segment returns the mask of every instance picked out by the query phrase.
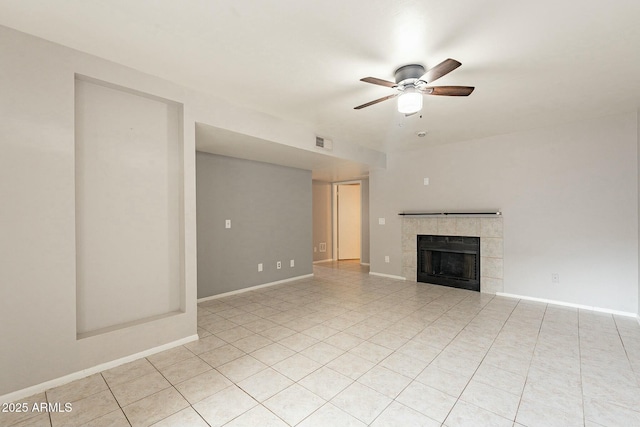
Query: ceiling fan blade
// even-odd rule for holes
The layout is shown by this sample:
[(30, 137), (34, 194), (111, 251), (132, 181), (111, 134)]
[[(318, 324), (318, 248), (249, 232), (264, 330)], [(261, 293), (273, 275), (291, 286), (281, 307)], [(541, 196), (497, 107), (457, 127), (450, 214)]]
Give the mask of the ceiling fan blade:
[(422, 90), (421, 91), (426, 95), (451, 96), (467, 96), (471, 94), (475, 88), (466, 86), (437, 86), (433, 87), (427, 87)]
[(460, 62), (453, 59), (449, 58), (434, 67), (430, 69), (423, 75), (418, 79), (430, 83), (440, 78), (454, 70), (462, 64)]
[(386, 100), (394, 98), (398, 96), (398, 94), (393, 94), (388, 96), (380, 98), (358, 106), (353, 108), (356, 109), (361, 109), (378, 103)]
[(397, 86), (397, 84), (392, 82), (372, 77), (366, 77), (359, 80), (361, 81), (373, 84), (384, 86), (393, 88), (393, 87)]

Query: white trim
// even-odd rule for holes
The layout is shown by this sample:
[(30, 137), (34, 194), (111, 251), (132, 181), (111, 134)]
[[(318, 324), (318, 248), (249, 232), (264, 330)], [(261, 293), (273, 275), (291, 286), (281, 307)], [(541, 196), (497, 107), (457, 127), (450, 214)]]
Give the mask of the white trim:
[(331, 184), (342, 185), (357, 184), (361, 184), (363, 180), (359, 179), (355, 179), (357, 180), (338, 181), (331, 182), (333, 183)]
[(499, 296), (525, 300), (545, 303), (575, 308), (588, 310), (610, 314), (629, 317), (639, 317), (636, 313), (627, 312), (603, 308), (578, 304), (571, 303), (560, 301), (540, 298), (511, 294), (507, 293), (497, 292), (496, 295)]
[(335, 260), (339, 260), (338, 247), (338, 229), (337, 225), (338, 213), (338, 205), (337, 184), (332, 182), (331, 206), (332, 212), (331, 219), (331, 223), (332, 231), (331, 229), (332, 240), (331, 255), (336, 257)]
[(327, 259), (323, 260), (313, 261), (313, 264), (317, 264), (322, 263), (331, 262), (335, 261), (335, 260), (331, 258), (332, 259)]
[(164, 351), (199, 339), (198, 335), (196, 334), (178, 340), (111, 361), (107, 362), (48, 381), (16, 391), (0, 396), (0, 403), (10, 403), (45, 391), (100, 372)]
[(365, 266), (370, 266), (370, 263), (365, 263), (361, 262), (360, 265)]
[(313, 272), (312, 274), (303, 275), (281, 280), (258, 285), (240, 289), (228, 292), (207, 297), (204, 297), (197, 300), (198, 303), (221, 298), (224, 297), (242, 293), (258, 289), (272, 286), (289, 282), (312, 277), (314, 276)]
[(382, 277), (395, 279), (400, 280), (406, 280), (406, 278), (401, 276), (386, 274), (383, 273), (369, 272), (369, 275), (372, 275)]

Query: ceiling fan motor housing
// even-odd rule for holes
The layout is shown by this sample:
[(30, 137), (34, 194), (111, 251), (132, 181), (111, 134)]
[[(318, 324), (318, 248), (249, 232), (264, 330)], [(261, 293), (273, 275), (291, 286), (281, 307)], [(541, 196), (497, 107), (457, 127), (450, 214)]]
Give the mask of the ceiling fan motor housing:
[(395, 76), (395, 81), (398, 85), (402, 85), (414, 83), (426, 72), (424, 66), (417, 64), (410, 64), (401, 67), (396, 70), (394, 74)]
[(395, 93), (369, 102), (353, 108), (357, 110), (394, 98), (398, 98), (398, 111), (410, 114), (420, 110), (422, 102), (422, 95), (459, 96), (469, 96), (475, 87), (463, 86), (444, 86), (430, 87), (428, 85), (459, 67), (462, 64), (456, 60), (449, 58), (426, 71), (423, 65), (417, 64), (408, 64), (397, 69), (394, 74), (395, 82), (390, 81), (373, 77), (365, 77), (359, 80), (364, 82), (387, 87), (395, 90)]

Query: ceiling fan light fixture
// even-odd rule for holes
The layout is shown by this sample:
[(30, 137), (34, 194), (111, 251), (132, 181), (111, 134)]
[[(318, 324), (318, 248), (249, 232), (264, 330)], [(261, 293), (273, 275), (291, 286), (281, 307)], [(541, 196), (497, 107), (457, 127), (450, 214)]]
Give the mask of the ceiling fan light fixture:
[(421, 93), (414, 88), (407, 88), (403, 93), (399, 95), (398, 100), (398, 111), (403, 114), (411, 114), (419, 112), (422, 108), (423, 104), (423, 97)]
[(425, 72), (425, 68), (418, 64), (411, 64), (398, 68), (394, 74), (396, 83), (373, 77), (365, 77), (359, 80), (368, 83), (383, 86), (394, 89), (395, 93), (366, 103), (353, 108), (359, 110), (393, 98), (398, 98), (398, 111), (408, 116), (420, 112), (423, 104), (422, 95), (447, 96), (469, 96), (473, 91), (475, 87), (463, 86), (429, 86), (435, 81), (459, 67), (461, 62), (448, 58)]

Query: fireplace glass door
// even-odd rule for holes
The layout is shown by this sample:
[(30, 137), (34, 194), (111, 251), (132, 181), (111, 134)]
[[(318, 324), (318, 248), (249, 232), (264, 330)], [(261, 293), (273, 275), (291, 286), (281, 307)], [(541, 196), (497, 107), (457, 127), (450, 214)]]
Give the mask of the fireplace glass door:
[(436, 284), (478, 291), (480, 290), (480, 246), (478, 237), (454, 236), (426, 236), (420, 235), (418, 239), (418, 274), (417, 281), (422, 282)]

